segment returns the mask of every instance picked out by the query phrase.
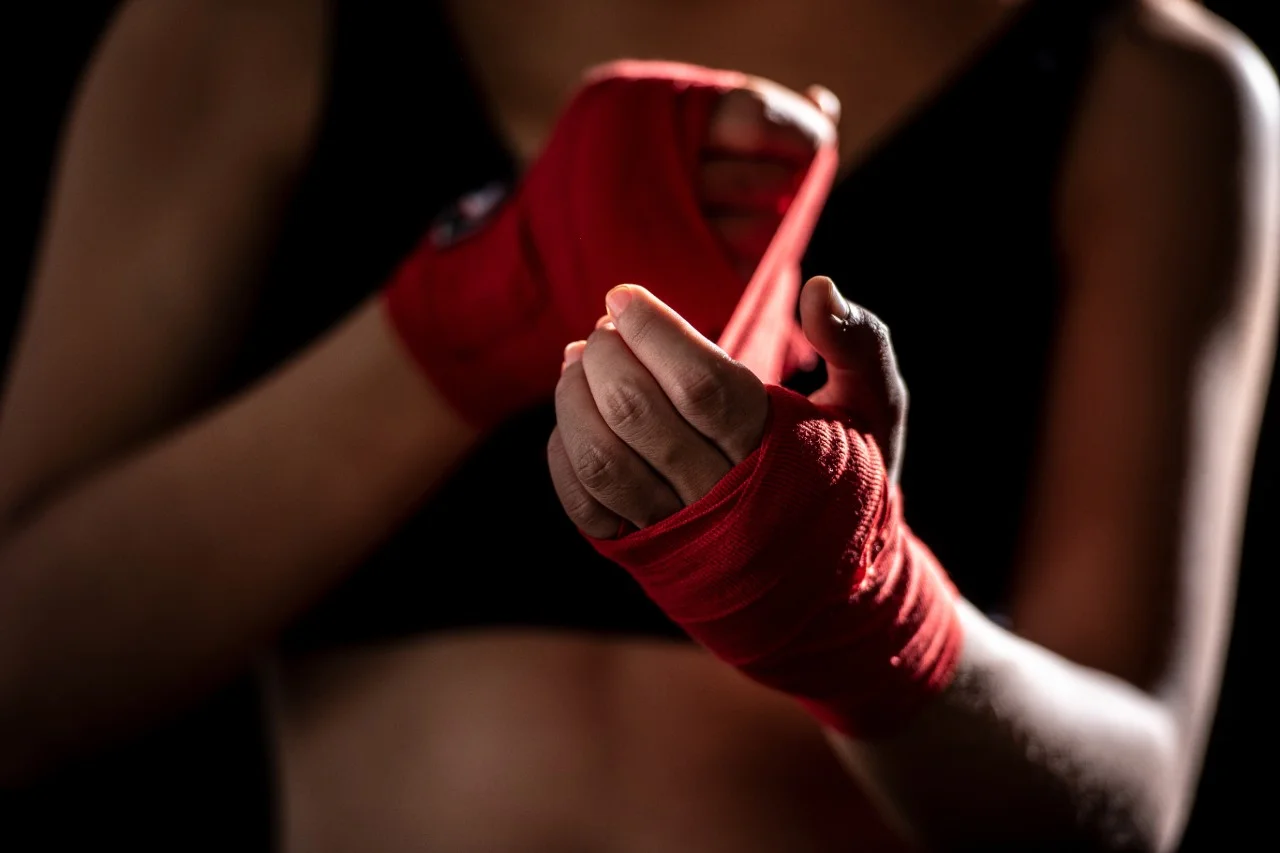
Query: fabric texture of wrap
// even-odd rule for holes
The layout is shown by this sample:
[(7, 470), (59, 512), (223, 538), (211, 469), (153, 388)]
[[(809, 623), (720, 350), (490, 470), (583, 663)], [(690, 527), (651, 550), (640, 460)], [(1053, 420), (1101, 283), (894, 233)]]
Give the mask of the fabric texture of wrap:
[(703, 646), (756, 681), (798, 698), (818, 719), (851, 737), (888, 735), (949, 684), (959, 662), (962, 640), (954, 589), (938, 561), (903, 522), (901, 495), (889, 482), (877, 445), (836, 414), (787, 389), (770, 385), (770, 421), (760, 448), (726, 475), (707, 496), (660, 523), (614, 540), (590, 540), (599, 552), (628, 569), (651, 598)]
[(619, 283), (645, 285), (704, 334), (772, 383), (803, 361), (804, 351), (794, 318), (801, 257), (835, 175), (835, 142), (821, 143), (752, 279), (745, 286), (700, 210), (695, 191), (696, 174), (714, 108), (725, 93), (748, 85), (742, 74), (668, 62), (622, 61), (595, 69), (561, 115), (546, 146), (511, 197), (500, 201), (483, 193), (472, 199), (476, 220), (466, 228), (432, 229), (397, 271), (382, 294), (389, 319), (417, 363), (463, 416), (482, 429), (553, 395), (564, 345), (588, 335), (604, 308), (604, 293)]

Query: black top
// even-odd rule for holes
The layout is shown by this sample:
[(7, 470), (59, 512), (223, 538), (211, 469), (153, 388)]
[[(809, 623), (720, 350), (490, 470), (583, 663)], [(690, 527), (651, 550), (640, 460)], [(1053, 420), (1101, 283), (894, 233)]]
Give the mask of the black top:
[[(973, 603), (989, 611), (1000, 609), (1010, 578), (1039, 428), (1060, 285), (1053, 233), (1053, 200), (1062, 151), (1106, 0), (1034, 0), (943, 90), (918, 107), (833, 190), (804, 261), (805, 274), (824, 274), (889, 325), (912, 400), (902, 481), (908, 520)], [(329, 106), (311, 168), (299, 187), (236, 382), (264, 372), (333, 323), (380, 286), (434, 216), (462, 193), (513, 174), (513, 162), (490, 123), (441, 13), (431, 3), (387, 4), (339, 3)], [(568, 521), (552, 491), (544, 447), (554, 421), (549, 404), (506, 425), (391, 540), (284, 636), (286, 649), (313, 649), (463, 627), (527, 625), (682, 637), (625, 572), (599, 557)], [(794, 380), (799, 387), (816, 387), (821, 372)]]

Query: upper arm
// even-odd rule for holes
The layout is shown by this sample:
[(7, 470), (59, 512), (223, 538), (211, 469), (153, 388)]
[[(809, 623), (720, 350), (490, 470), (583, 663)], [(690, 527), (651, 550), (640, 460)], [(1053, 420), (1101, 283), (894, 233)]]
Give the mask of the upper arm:
[(1277, 246), (1280, 236), (1280, 102), (1273, 73), (1253, 47), (1223, 24), (1178, 3), (1140, 7), (1104, 52), (1087, 96), (1064, 179), (1060, 216), (1066, 294), (1050, 394), (1045, 442), (1013, 613), (1017, 633), (1083, 664), (1118, 675), (1163, 697), (1178, 715), (1187, 743), (1200, 743), (1213, 704), (1229, 629), (1239, 547), (1254, 451), (1271, 366), (1277, 308)]
[(200, 404), (230, 349), (251, 294), (248, 286), (307, 143), (321, 88), (324, 14), (318, 1), (132, 0), (119, 10), (89, 65), (67, 123), (33, 275), (6, 385), (0, 426), (0, 517), (8, 518), (61, 483), (177, 420)]

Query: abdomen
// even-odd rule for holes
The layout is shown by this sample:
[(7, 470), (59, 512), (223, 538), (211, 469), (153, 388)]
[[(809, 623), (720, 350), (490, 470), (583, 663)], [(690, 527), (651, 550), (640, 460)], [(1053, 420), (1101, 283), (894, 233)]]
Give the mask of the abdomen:
[(272, 693), (281, 790), (279, 823), (285, 851), (503, 851), (507, 853), (606, 851), (610, 853), (883, 850), (901, 848), (831, 751), (819, 728), (787, 698), (765, 691), (687, 643), (590, 638), (572, 633), (475, 630), (372, 649), (337, 652), (280, 665)]

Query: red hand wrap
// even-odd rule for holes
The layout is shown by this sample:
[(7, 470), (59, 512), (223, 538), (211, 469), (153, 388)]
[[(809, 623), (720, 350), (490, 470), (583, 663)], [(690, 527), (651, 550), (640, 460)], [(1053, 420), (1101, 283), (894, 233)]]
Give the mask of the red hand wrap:
[(799, 284), (799, 260), (835, 174), (836, 156), (833, 142), (821, 146), (747, 290), (701, 213), (694, 191), (696, 172), (713, 110), (722, 94), (747, 84), (744, 75), (678, 64), (639, 61), (614, 63), (595, 72), (560, 117), (546, 147), (515, 193), (484, 226), (452, 243), (439, 231), (430, 232), (384, 290), (384, 304), (394, 328), (424, 371), (464, 417), (482, 429), (554, 393), (565, 343), (587, 337), (604, 308), (603, 295), (617, 283), (646, 285), (689, 322), (769, 381), (777, 381), (800, 360), (799, 336), (793, 319)]
[(898, 489), (890, 487), (877, 445), (826, 410), (786, 389), (770, 386), (771, 421), (760, 448), (730, 472), (706, 497), (658, 524), (616, 540), (591, 540), (600, 553), (627, 568), (656, 603), (702, 645), (758, 682), (799, 698), (819, 720), (852, 737), (886, 735), (949, 683), (959, 661), (962, 637), (953, 588), (938, 561), (903, 523)]

